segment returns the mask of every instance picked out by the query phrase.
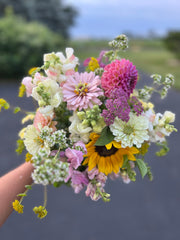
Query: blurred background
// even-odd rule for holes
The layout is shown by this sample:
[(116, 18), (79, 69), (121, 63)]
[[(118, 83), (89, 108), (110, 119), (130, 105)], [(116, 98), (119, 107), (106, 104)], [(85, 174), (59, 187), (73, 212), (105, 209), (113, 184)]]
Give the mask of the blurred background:
[[(139, 69), (141, 83), (151, 83), (150, 74), (155, 73), (163, 74), (172, 73), (176, 80), (174, 88), (169, 92), (168, 96), (162, 103), (158, 96), (154, 96), (153, 101), (156, 105), (156, 111), (164, 112), (166, 110), (170, 110), (176, 113), (175, 127), (180, 129), (180, 111), (179, 107), (180, 99), (180, 10), (180, 0), (134, 0), (75, 0), (0, 0), (0, 98), (5, 98), (10, 104), (21, 107), (27, 110), (33, 110), (31, 100), (26, 98), (18, 99), (18, 88), (22, 79), (31, 67), (42, 66), (43, 54), (49, 52), (64, 51), (64, 47), (73, 47), (82, 64), (84, 59), (91, 56), (98, 57), (100, 51), (108, 48), (107, 42), (123, 32), (129, 39), (129, 48), (127, 52), (123, 52), (122, 56), (131, 60)], [(0, 239), (5, 240), (15, 239), (22, 240), (38, 239), (93, 240), (119, 239), (124, 240), (139, 239), (151, 239), (176, 240), (180, 238), (179, 220), (180, 216), (180, 186), (179, 172), (180, 166), (178, 146), (180, 142), (179, 133), (174, 133), (169, 139), (169, 145), (171, 149), (167, 156), (159, 160), (154, 153), (148, 155), (147, 160), (152, 167), (154, 175), (154, 181), (143, 180), (139, 177), (136, 182), (126, 185), (119, 181), (114, 182), (109, 181), (106, 188), (107, 192), (111, 193), (111, 203), (105, 203), (101, 201), (93, 202), (82, 194), (76, 196), (71, 188), (63, 187), (56, 189), (49, 187), (48, 202), (48, 216), (40, 222), (32, 212), (33, 206), (43, 203), (43, 189), (39, 186), (35, 186), (24, 203), (26, 212), (22, 215), (13, 213), (0, 230)], [(15, 152), (17, 136), (19, 131), (22, 127), (20, 121), (23, 116), (22, 114), (13, 115), (10, 111), (3, 111), (0, 115), (0, 176), (24, 162), (23, 156), (17, 156)], [(153, 153), (155, 148), (151, 148)]]

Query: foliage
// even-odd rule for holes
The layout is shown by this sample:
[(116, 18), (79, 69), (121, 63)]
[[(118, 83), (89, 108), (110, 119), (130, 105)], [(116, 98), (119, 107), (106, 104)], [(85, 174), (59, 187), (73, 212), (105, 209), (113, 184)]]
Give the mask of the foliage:
[(168, 49), (174, 53), (179, 60), (180, 58), (180, 31), (171, 31), (171, 33), (170, 31), (164, 40), (165, 45), (167, 48)]
[(58, 35), (54, 33), (44, 26), (36, 22), (28, 23), (22, 18), (14, 15), (11, 11), (6, 12), (6, 16), (0, 19), (0, 67), (1, 65), (0, 72), (1, 78), (11, 78), (16, 79), (24, 75), (26, 75), (28, 70), (33, 66), (42, 65), (42, 54), (52, 51), (57, 51), (64, 47), (64, 42), (63, 38)]
[(15, 0), (17, 1), (11, 0), (0, 0), (0, 16), (3, 16), (5, 10), (7, 6), (11, 6), (14, 10), (15, 14), (17, 14), (29, 21), (37, 21), (44, 24), (52, 30), (64, 36), (64, 37), (68, 37), (68, 28), (74, 24), (74, 20), (77, 14), (76, 10), (70, 6), (64, 6), (63, 1), (59, 0)]

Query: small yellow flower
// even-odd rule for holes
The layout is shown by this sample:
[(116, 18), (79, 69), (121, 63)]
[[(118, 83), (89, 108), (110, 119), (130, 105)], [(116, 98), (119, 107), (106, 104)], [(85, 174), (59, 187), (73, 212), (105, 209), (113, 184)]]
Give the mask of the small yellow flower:
[(141, 100), (142, 105), (145, 111), (146, 110), (150, 109), (153, 110), (154, 108), (154, 104), (153, 104), (150, 102), (145, 102)]
[(27, 162), (31, 162), (32, 160), (32, 156), (29, 152), (26, 154), (25, 161)]
[(7, 108), (8, 110), (10, 106), (9, 105), (5, 99), (1, 98), (0, 101), (0, 112), (2, 107), (7, 110)]
[(28, 74), (31, 75), (32, 75), (32, 74), (37, 68), (38, 67), (34, 67), (30, 69), (29, 68)]
[(97, 59), (93, 57), (91, 57), (91, 59), (89, 63), (89, 68), (91, 71), (95, 71), (96, 69), (100, 67)]
[(32, 121), (34, 119), (35, 115), (33, 114), (28, 114), (27, 116), (23, 118), (21, 122), (23, 123), (21, 124), (23, 124), (30, 120)]
[(18, 97), (23, 97), (25, 93), (26, 89), (25, 85), (21, 83), (21, 85), (19, 89), (19, 92)]
[(18, 212), (19, 213), (23, 213), (23, 210), (24, 206), (17, 200), (15, 200), (12, 204), (14, 210)]
[(47, 211), (45, 207), (44, 206), (40, 206), (38, 207), (34, 207), (33, 210), (36, 215), (37, 213), (37, 217), (41, 219), (45, 217), (47, 215)]
[(18, 134), (18, 136), (22, 139), (24, 139), (24, 135), (26, 130), (26, 127), (22, 129), (21, 130)]
[(149, 145), (146, 141), (145, 144), (144, 142), (139, 150), (139, 154), (144, 155), (148, 152)]

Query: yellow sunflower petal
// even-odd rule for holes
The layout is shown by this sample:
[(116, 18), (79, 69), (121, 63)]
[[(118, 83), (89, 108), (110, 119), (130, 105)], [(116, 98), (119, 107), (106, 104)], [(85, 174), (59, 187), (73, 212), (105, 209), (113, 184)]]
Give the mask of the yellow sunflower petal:
[(122, 166), (124, 161), (123, 156), (120, 152), (117, 151), (115, 155), (116, 158), (118, 162), (120, 169)]
[(112, 171), (117, 174), (119, 171), (119, 165), (117, 160), (114, 156), (113, 154), (111, 157), (110, 155), (110, 160), (112, 164)]
[(132, 161), (136, 161), (136, 159), (134, 155), (130, 153), (128, 155), (128, 159)]
[(100, 156), (102, 157), (99, 158), (98, 167), (99, 171), (105, 173), (105, 157)]
[(96, 161), (97, 157), (97, 153), (95, 152), (94, 152), (89, 159), (89, 164), (88, 164), (89, 166), (88, 170), (91, 171), (95, 166), (96, 168), (97, 159)]
[(105, 174), (107, 175), (111, 173), (112, 171), (112, 164), (109, 156), (105, 158)]
[(133, 147), (129, 148), (129, 151), (133, 154), (138, 154), (139, 152), (139, 151), (136, 147)]
[(120, 142), (113, 141), (112, 143), (115, 148), (120, 149), (121, 147), (121, 146)]
[(110, 150), (112, 147), (112, 142), (109, 143), (105, 145), (105, 146), (107, 150)]
[(82, 164), (83, 166), (87, 164), (88, 164), (89, 161), (87, 157)]

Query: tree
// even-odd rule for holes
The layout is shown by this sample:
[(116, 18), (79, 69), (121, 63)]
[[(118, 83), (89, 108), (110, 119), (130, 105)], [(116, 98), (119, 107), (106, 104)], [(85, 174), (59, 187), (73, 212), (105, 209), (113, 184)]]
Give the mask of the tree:
[(14, 10), (14, 13), (23, 16), (26, 20), (31, 21), (38, 21), (46, 25), (52, 30), (58, 33), (59, 33), (66, 38), (69, 36), (68, 31), (69, 27), (70, 27), (74, 24), (74, 20), (77, 15), (77, 12), (73, 7), (69, 6), (64, 6), (63, 1), (61, 0), (0, 0), (0, 17), (4, 16), (4, 12), (6, 7), (8, 6), (12, 6)]
[(164, 42), (167, 48), (168, 49), (174, 53), (179, 60), (180, 58), (180, 31), (170, 31), (166, 37), (165, 36)]
[(24, 75), (27, 75), (28, 70), (32, 67), (42, 66), (43, 60), (43, 54), (49, 52), (56, 51), (55, 52), (64, 50), (64, 39), (60, 35), (55, 33), (45, 26), (39, 23), (35, 22), (26, 22), (23, 18), (13, 14), (10, 8), (6, 8), (6, 15), (0, 19), (0, 66), (0, 76), (5, 79), (10, 78), (16, 80)]

